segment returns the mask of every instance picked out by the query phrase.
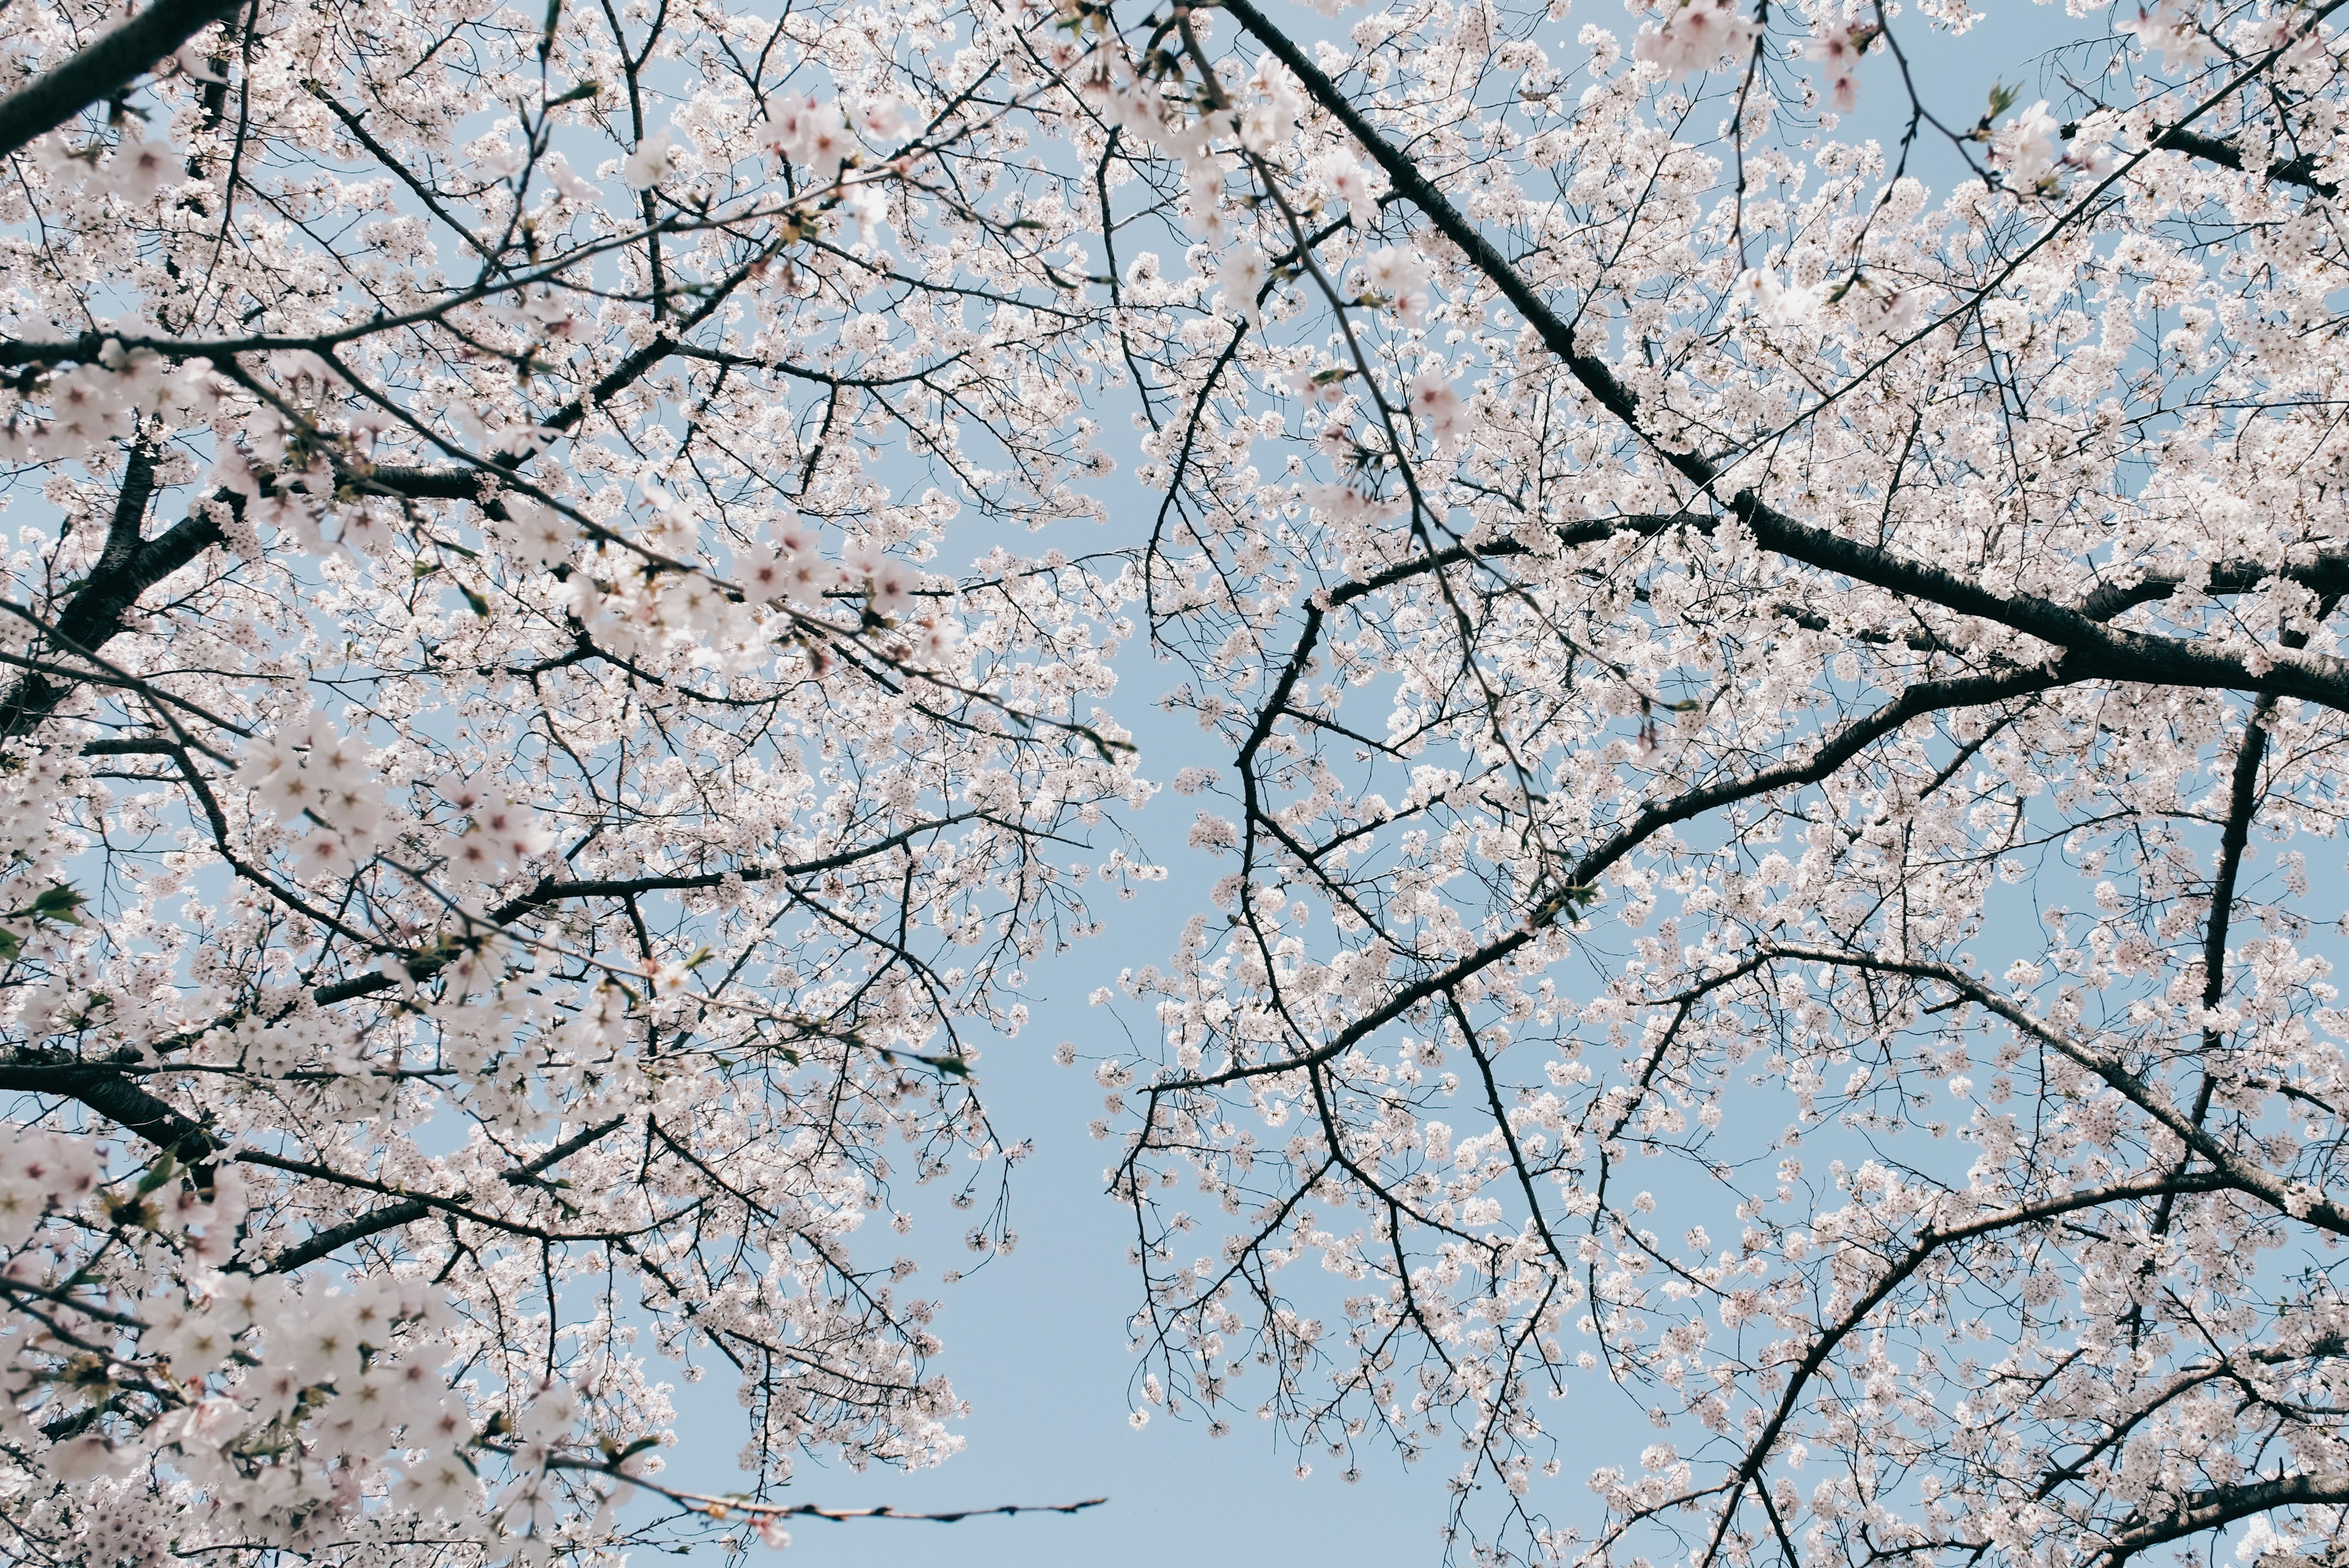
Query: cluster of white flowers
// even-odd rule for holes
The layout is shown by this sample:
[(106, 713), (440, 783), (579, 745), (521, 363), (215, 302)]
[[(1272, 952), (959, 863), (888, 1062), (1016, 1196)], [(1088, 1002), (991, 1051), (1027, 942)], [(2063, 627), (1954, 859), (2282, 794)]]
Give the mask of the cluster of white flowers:
[(770, 104), (761, 143), (774, 155), (807, 170), (820, 185), (838, 180), (843, 165), (857, 149), (859, 134), (868, 145), (885, 148), (903, 132), (903, 112), (896, 101), (885, 97), (868, 99), (851, 111), (845, 106), (808, 97)]
[(97, 137), (77, 146), (67, 135), (44, 136), (27, 150), (50, 181), (78, 188), (88, 197), (111, 200), (133, 208), (147, 207), (185, 171), (168, 139), (144, 137), (128, 128), (118, 138)]
[(52, 1212), (72, 1213), (98, 1190), (105, 1167), (103, 1150), (86, 1140), (37, 1130), (10, 1129), (11, 1135), (0, 1148), (0, 1250), (15, 1253), (26, 1246), (46, 1216)]
[(84, 457), (134, 434), (143, 420), (159, 418), (176, 426), (203, 418), (213, 402), (214, 377), (204, 365), (184, 362), (174, 365), (150, 347), (125, 349), (119, 339), (109, 338), (85, 361), (60, 368), (25, 388), (0, 433), (0, 462)]
[[(0, 1433), (17, 1444), (47, 1444), (49, 1472), (78, 1489), (71, 1502), (44, 1498), (26, 1526), (74, 1524), (93, 1562), (161, 1562), (204, 1519), (232, 1538), (299, 1553), (369, 1526), (369, 1513), (386, 1498), (413, 1521), (481, 1527), (513, 1562), (545, 1562), (557, 1547), (543, 1502), (554, 1468), (579, 1453), (576, 1428), (593, 1390), (554, 1382), (523, 1390), (517, 1418), (482, 1426), (444, 1373), (453, 1320), (445, 1296), (423, 1279), (361, 1278), (345, 1287), (301, 1289), (284, 1278), (198, 1272), (185, 1288), (165, 1288), (105, 1325), (72, 1311), (44, 1318), (42, 1342), (21, 1346), (0, 1397)], [(133, 1432), (109, 1431), (88, 1418), (101, 1409), (74, 1398), (70, 1383), (31, 1380), (39, 1358), (136, 1325), (119, 1352), (137, 1359), (111, 1370), (115, 1380), (143, 1386), (162, 1413)], [(55, 1256), (20, 1249), (5, 1266), (9, 1282), (55, 1290), (60, 1282)], [(139, 1480), (158, 1470), (181, 1478), (175, 1507), (160, 1511)], [(97, 1167), (86, 1151), (52, 1160), (52, 1170), (96, 1182)], [(494, 1498), (481, 1478), (495, 1463), (512, 1472)], [(657, 1473), (658, 1459), (647, 1454), (628, 1467), (640, 1476)], [(243, 1217), (223, 1212), (214, 1223), (233, 1234)]]
[(1401, 247), (1387, 246), (1371, 253), (1364, 259), (1361, 273), (1362, 295), (1367, 302), (1387, 305), (1407, 320), (1423, 316), (1432, 303), (1431, 284), (1434, 274), (1423, 258)]
[(436, 793), (450, 810), (462, 815), (464, 825), (446, 837), (440, 851), (450, 872), (481, 882), (500, 882), (530, 868), (536, 858), (554, 847), (554, 836), (529, 806), (514, 799), (492, 779), (481, 784), (457, 776), (440, 781)]
[(347, 874), (367, 861), (385, 844), (388, 808), (382, 774), (366, 746), (342, 730), (324, 709), (313, 709), (248, 748), (236, 772), (237, 783), (253, 791), (257, 804), (300, 833), (298, 861), (311, 876)]
[(1738, 9), (1737, 0), (1626, 0), (1634, 14), (1660, 14), (1658, 19), (1643, 23), (1633, 43), (1634, 58), (1659, 68), (1671, 80), (1710, 69), (1753, 44), (1761, 32), (1757, 24)]
[[(2214, 51), (2214, 43), (2203, 26), (2199, 5), (2193, 0), (2158, 0), (2150, 10), (2138, 4), (2130, 16), (2125, 7), (2117, 25), (2121, 32), (2132, 36), (2140, 47), (2160, 55), (2162, 71), (2171, 73), (2199, 64)], [(2279, 25), (2289, 26), (2289, 12), (2276, 18)]]
[(1827, 79), (1829, 99), (1837, 112), (1846, 114), (1857, 107), (1858, 89), (1858, 64), (1881, 30), (1874, 23), (1846, 24), (1824, 26), (1805, 46), (1806, 56), (1820, 64)]
[(2064, 160), (2060, 128), (2045, 100), (2038, 100), (1998, 127), (1992, 142), (1990, 159), (2012, 189), (2033, 192), (2052, 188), (2055, 173)]

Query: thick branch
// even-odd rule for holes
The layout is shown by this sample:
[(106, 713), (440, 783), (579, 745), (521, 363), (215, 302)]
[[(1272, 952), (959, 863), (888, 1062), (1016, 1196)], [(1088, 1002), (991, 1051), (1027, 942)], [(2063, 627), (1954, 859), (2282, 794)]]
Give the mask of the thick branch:
[[(2246, 167), (2241, 152), (2232, 142), (2184, 129), (2171, 129), (2155, 139), (2150, 145), (2156, 149), (2178, 151), (2231, 170), (2243, 170)], [(2326, 198), (2338, 194), (2337, 185), (2315, 178), (2315, 159), (2305, 155), (2271, 160), (2260, 172), (2270, 181), (2302, 187)], [(2068, 126), (2063, 129), (2067, 140), (2074, 134), (2075, 128)]]
[(34, 139), (59, 126), (88, 105), (116, 97), (204, 26), (235, 11), (241, 0), (160, 0), (101, 36), (63, 64), (0, 101), (0, 157), (16, 151)]
[[(2211, 565), (2206, 584), (2200, 577), (2194, 579), (2210, 595), (2245, 593), (2272, 580), (2288, 580), (2323, 595), (2349, 594), (2349, 552), (2323, 551), (2306, 563), (2279, 568), (2250, 561), (2225, 562)], [(2133, 583), (2103, 585), (2083, 597), (2074, 607), (2092, 620), (2106, 621), (2136, 605), (2169, 598), (2188, 583), (2185, 575), (2170, 573), (2147, 573)]]
[[(132, 483), (135, 474), (128, 474), (106, 551), (54, 625), (52, 639), (65, 653), (92, 655), (124, 629), (124, 617), (143, 593), (223, 539), (204, 504), (156, 538), (117, 549), (126, 512), (137, 502), (128, 538), (133, 539), (153, 486), (150, 468), (142, 483)], [(26, 736), (52, 715), (73, 686), (39, 673), (27, 673), (0, 702), (0, 739)]]
[(0, 1067), (0, 1092), (30, 1093), (76, 1100), (143, 1140), (192, 1166), (212, 1158), (224, 1146), (206, 1130), (108, 1063), (78, 1061), (61, 1054), (27, 1047)]
[(2106, 1561), (2116, 1568), (2127, 1558), (2151, 1547), (2209, 1531), (2279, 1508), (2307, 1504), (2330, 1505), (2349, 1504), (2349, 1470), (2320, 1473), (2290, 1475), (2189, 1493), (2172, 1512), (2137, 1523), (2116, 1535)]
[(2076, 678), (2105, 678), (2127, 682), (2257, 691), (2301, 697), (2339, 711), (2349, 711), (2349, 661), (2288, 646), (2261, 649), (2261, 667), (2191, 641), (2116, 629), (2075, 608), (2031, 594), (1998, 593), (1958, 573), (1805, 524), (1742, 490), (1732, 503), (1761, 544), (1776, 553), (1958, 613), (1993, 621), (2063, 649)]

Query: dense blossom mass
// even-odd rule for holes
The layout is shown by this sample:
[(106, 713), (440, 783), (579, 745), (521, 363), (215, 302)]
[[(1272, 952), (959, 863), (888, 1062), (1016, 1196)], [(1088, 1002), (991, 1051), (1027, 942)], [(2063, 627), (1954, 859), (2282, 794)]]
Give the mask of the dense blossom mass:
[[(1213, 886), (1163, 963), (1102, 956), (1099, 992), (1153, 1046), (1087, 1059), (1141, 1277), (1134, 1413), (1277, 1422), (1305, 1468), (1457, 1461), (1450, 1549), (1487, 1563), (2103, 1565), (2187, 1548), (2288, 1568), (2349, 1535), (2349, 1350), (2340, 827), (2349, 727), (2349, 42), (2325, 0), (1984, 13), (1964, 0), (1400, 4), (577, 0), (499, 10), (481, 0), (21, 0), (0, 10), (0, 453), (15, 517), (0, 634), (0, 1557), (57, 1565), (616, 1563), (631, 1548), (785, 1543), (802, 1458), (922, 1467), (959, 1446), (933, 1297), (961, 1257), (1009, 1250), (1018, 1125), (980, 1100), (979, 1046), (1024, 1050), (1030, 969), (1160, 875), (1130, 824), (1178, 812)], [(740, 1386), (749, 1497), (666, 1467), (675, 1381), (711, 1369)], [(1951, 35), (2063, 23), (2064, 44), (2012, 83), (1951, 84), (1930, 61)], [(922, 1266), (884, 1233), (961, 1232)], [(1080, 521), (1086, 554), (1033, 538)]]

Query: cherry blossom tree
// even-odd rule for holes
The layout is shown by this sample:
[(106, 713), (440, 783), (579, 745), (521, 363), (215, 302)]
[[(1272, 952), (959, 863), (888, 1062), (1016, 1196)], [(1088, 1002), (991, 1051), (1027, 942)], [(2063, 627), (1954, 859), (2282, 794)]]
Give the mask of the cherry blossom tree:
[[(1146, 1281), (1137, 1410), (1264, 1417), (1354, 1478), (1372, 1447), (1457, 1467), (1452, 1541), (1485, 1562), (2120, 1564), (2175, 1542), (2275, 1565), (2332, 1553), (2349, 1532), (2343, 1029), (2327, 951), (2338, 933), (2344, 662), (2342, 53), (2328, 5), (2163, 5), (2089, 19), (2026, 91), (1982, 82), (1962, 116), (1926, 65), (1971, 5), (1634, 4), (1630, 26), (1502, 5), (1397, 5), (1330, 26), (1228, 0), (1125, 18), (1096, 74), (1100, 158), (1154, 167), (1198, 249), (1116, 322), (1151, 389), (1145, 599), (1212, 749), (1171, 778), (1202, 799), (1190, 841), (1224, 869), (1171, 963), (1122, 977), (1157, 1021), (1158, 1051), (1096, 1061)], [(1839, 137), (1839, 115), (1873, 101), (1877, 138)]]
[[(1654, 0), (1624, 20), (1473, 0), (1285, 15), (1221, 5), (308, 4), (0, 8), (5, 452), (19, 516), (1, 646), (0, 1540), (12, 1561), (610, 1562), (632, 1546), (785, 1541), (799, 1459), (926, 1466), (957, 1446), (932, 1300), (874, 1232), (952, 1224), (977, 1255), (1009, 1248), (1009, 1141), (975, 1092), (980, 1041), (1024, 1025), (1028, 966), (1159, 872), (1123, 828), (1154, 788), (1110, 699), (1120, 649), (1144, 631), (1199, 726), (1162, 759), (1221, 876), (1170, 961), (1118, 977), (1155, 1048), (1092, 1061), (1143, 1275), (1136, 1411), (1278, 1421), (1308, 1462), (1459, 1452), (1452, 1545), (1490, 1562), (2110, 1564), (2182, 1545), (2281, 1568), (2349, 1533), (2349, 1365), (2334, 833), (2349, 678), (2334, 621), (2349, 581), (2338, 304), (2348, 279), (2340, 0), (2085, 13), (2028, 89), (1936, 78), (1937, 43), (1997, 18), (1968, 5)], [(669, 1473), (670, 1371), (719, 1364), (749, 1410), (747, 1498)], [(1138, 484), (1153, 509), (1092, 558), (1013, 550), (1019, 527), (1104, 516)]]
[[(1144, 796), (1132, 746), (1102, 712), (1125, 571), (997, 550), (971, 573), (933, 568), (958, 512), (997, 530), (1091, 511), (1071, 481), (1102, 463), (1081, 403), (1102, 351), (1069, 249), (1076, 211), (1020, 175), (1045, 78), (1018, 66), (1030, 19), (992, 7), (785, 12), (658, 5), (160, 5), (131, 16), (73, 0), (9, 8), (0, 36), (27, 77), (1, 105), (5, 459), (23, 530), (11, 544), (0, 728), (8, 855), (1, 876), (0, 1557), (22, 1563), (615, 1561), (627, 1545), (784, 1542), (798, 1457), (922, 1467), (958, 1446), (929, 1299), (883, 1231), (961, 1222), (978, 1253), (1011, 1246), (1000, 1181), (1013, 1161), (971, 1091), (975, 1037), (1019, 1024), (1024, 966), (1092, 925), (1087, 897), (1146, 879), (1102, 813)], [(747, 1406), (747, 1501), (663, 1471), (674, 1377), (714, 1364)]]

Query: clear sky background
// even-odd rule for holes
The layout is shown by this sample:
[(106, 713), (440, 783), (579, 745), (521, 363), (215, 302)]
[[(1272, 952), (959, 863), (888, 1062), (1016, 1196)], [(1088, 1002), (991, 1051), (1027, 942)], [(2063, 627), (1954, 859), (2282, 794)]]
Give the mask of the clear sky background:
[[(1087, 1136), (1102, 1096), (1088, 1071), (1054, 1067), (1050, 1052), (1062, 1039), (1096, 1057), (1120, 1051), (1127, 1029), (1149, 1029), (1143, 1008), (1089, 1007), (1084, 998), (1126, 966), (1164, 962), (1214, 872), (1187, 855), (1183, 842), (1196, 804), (1165, 792), (1133, 824), (1170, 880), (1101, 912), (1107, 934), (1031, 968), (1032, 1024), (1020, 1038), (987, 1047), (978, 1073), (990, 1112), (1005, 1140), (1032, 1139), (1036, 1151), (1016, 1176), (1013, 1224), (1020, 1244), (957, 1285), (940, 1289), (937, 1274), (955, 1264), (951, 1229), (931, 1222), (905, 1240), (925, 1268), (913, 1283), (941, 1296), (942, 1369), (970, 1405), (966, 1451), (940, 1469), (914, 1474), (803, 1465), (792, 1501), (936, 1510), (1107, 1497), (1108, 1504), (1079, 1516), (974, 1520), (958, 1523), (801, 1522), (778, 1568), (925, 1568), (945, 1557), (961, 1568), (1112, 1563), (1125, 1568), (1267, 1568), (1288, 1563), (1437, 1564), (1453, 1456), (1439, 1450), (1410, 1471), (1390, 1452), (1366, 1451), (1354, 1486), (1322, 1455), (1301, 1481), (1276, 1432), (1241, 1414), (1225, 1439), (1161, 1413), (1142, 1431), (1129, 1427), (1133, 1367), (1123, 1326), (1138, 1301), (1128, 1212), (1103, 1196), (1103, 1172), (1117, 1146)], [(1982, 113), (1993, 80), (2023, 87), (2022, 104), (2042, 95), (2043, 56), (2063, 41), (2103, 33), (2103, 15), (2085, 22), (2025, 0), (1980, 0), (1987, 15), (1965, 37), (1933, 35), (1915, 15), (1894, 23), (1929, 105), (1947, 125), (1968, 126)], [(1565, 1473), (1537, 1498), (1561, 1524), (1596, 1509), (1579, 1478), (1640, 1439), (1622, 1403), (1593, 1392), (1544, 1411), (1565, 1442)], [(745, 1429), (728, 1378), (715, 1370), (705, 1383), (679, 1389), (680, 1445), (670, 1452), (671, 1480), (719, 1492), (741, 1485), (734, 1457)], [(1151, 703), (1174, 678), (1139, 639), (1124, 655), (1117, 709), (1142, 744), (1145, 772), (1162, 784), (1185, 762), (1216, 763), (1186, 720), (1168, 721)], [(1113, 497), (1107, 524), (1075, 524), (1009, 542), (1029, 552), (1057, 545), (1073, 554), (1140, 543), (1154, 503), (1127, 487)], [(1896, 140), (1906, 111), (1892, 62), (1873, 57), (1863, 65), (1861, 108), (1837, 129), (1837, 139)], [(1555, 62), (1579, 57), (1574, 36), (1588, 22), (1612, 28), (1628, 44), (1638, 20), (1606, 0), (1586, 0), (1540, 38)], [(1946, 144), (1923, 147), (1909, 167), (1941, 197), (1962, 170)], [(1304, 4), (1281, 4), (1274, 13), (1305, 35), (1344, 27), (1359, 11), (1326, 25)], [(1111, 440), (1127, 429), (1123, 407), (1107, 409)], [(951, 537), (941, 567), (965, 552)], [(969, 555), (993, 542), (972, 535)]]

